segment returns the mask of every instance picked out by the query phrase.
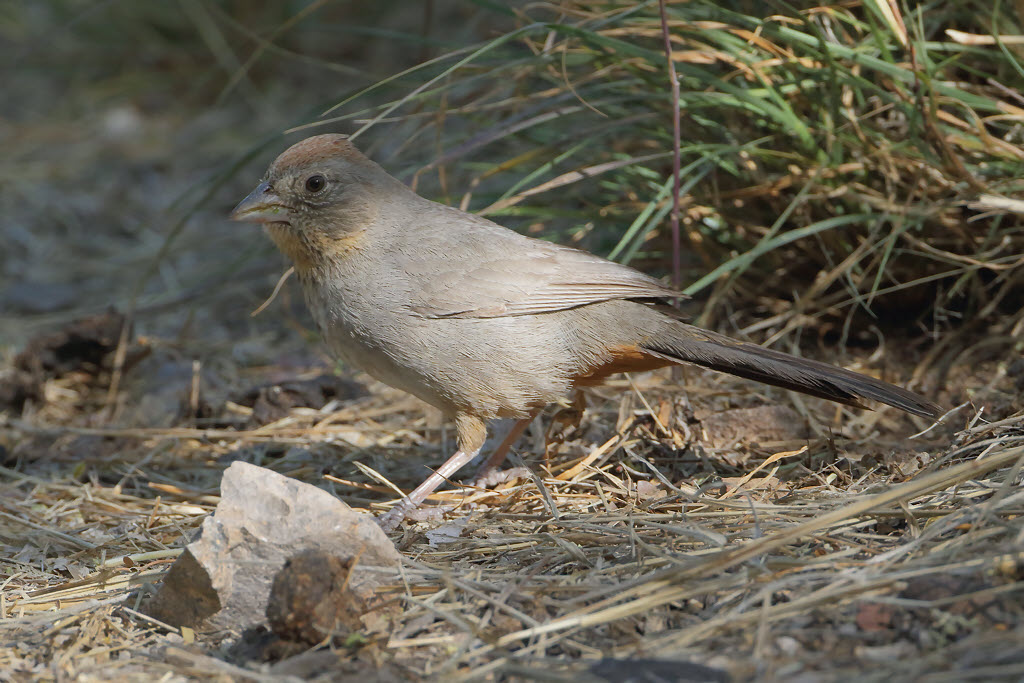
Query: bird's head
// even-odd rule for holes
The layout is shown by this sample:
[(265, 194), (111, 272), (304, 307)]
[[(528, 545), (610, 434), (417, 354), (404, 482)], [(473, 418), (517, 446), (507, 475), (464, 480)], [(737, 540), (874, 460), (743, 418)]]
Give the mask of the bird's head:
[(230, 215), (231, 220), (264, 224), (277, 245), (295, 264), (297, 269), (315, 265), (324, 259), (352, 248), (372, 221), (381, 202), (381, 193), (405, 188), (361, 153), (345, 136), (329, 134), (311, 137), (296, 143), (277, 157), (258, 186), (234, 208)]

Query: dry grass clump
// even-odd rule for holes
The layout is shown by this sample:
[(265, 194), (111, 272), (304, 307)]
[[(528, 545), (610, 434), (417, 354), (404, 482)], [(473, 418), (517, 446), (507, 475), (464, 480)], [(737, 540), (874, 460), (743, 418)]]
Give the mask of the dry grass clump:
[[(593, 395), (589, 412), (578, 425), (566, 408), (528, 439), (523, 453), (537, 473), (487, 490), (448, 490), (434, 499), (457, 507), (449, 521), (410, 527), (399, 542), (407, 561), (400, 581), (382, 589), (403, 607), (391, 622), (369, 624), (360, 641), (340, 650), (266, 664), (252, 648), (217, 649), (216, 642), (234, 643), (236, 634), (203, 635), (158, 624), (133, 609), (215, 503), (220, 469), (239, 456), (336, 491), (354, 503), (374, 507), (393, 496), (377, 479), (414, 486), (423, 465), (444, 459), (443, 445), (412, 404), (395, 403), (396, 393), (380, 386), (342, 409), (356, 421), (336, 424), (335, 411), (296, 408), (278, 422), (248, 431), (187, 428), (136, 430), (37, 427), (23, 422), (7, 423), (24, 448), (52, 449), (67, 438), (103, 438), (106, 469), (132, 468), (120, 484), (55, 477), (54, 465), (26, 459), (20, 470), (4, 469), (2, 527), (8, 568), (2, 604), (6, 670), (61, 675), (218, 675), (278, 671), (394, 670), (405, 676), (476, 678), (611, 668), (610, 659), (669, 659), (720, 668), (737, 677), (801, 671), (843, 672), (871, 665), (903, 677), (961, 667), (966, 675), (1024, 672), (1013, 638), (1021, 637), (1021, 466), (1024, 462), (1024, 420), (1018, 415), (990, 424), (976, 417), (950, 439), (945, 427), (911, 442), (893, 436), (886, 411), (834, 440), (800, 438), (759, 444), (756, 437), (770, 427), (752, 418), (747, 436), (716, 446), (697, 414), (729, 397), (735, 382), (715, 387), (702, 373), (680, 386), (665, 376)], [(321, 479), (324, 464), (340, 474)]]

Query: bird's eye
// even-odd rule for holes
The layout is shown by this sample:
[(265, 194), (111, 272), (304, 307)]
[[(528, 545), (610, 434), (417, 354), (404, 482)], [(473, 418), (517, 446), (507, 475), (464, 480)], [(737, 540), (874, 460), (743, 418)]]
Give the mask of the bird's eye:
[(305, 189), (311, 193), (316, 193), (322, 190), (326, 185), (326, 178), (321, 174), (315, 174), (306, 179), (305, 184)]

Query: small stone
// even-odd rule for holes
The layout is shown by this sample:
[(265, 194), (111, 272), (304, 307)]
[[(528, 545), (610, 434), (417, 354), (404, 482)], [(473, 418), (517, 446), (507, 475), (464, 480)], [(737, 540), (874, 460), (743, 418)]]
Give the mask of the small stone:
[(170, 569), (157, 593), (144, 608), (148, 613), (166, 623), (202, 630), (242, 630), (267, 625), (267, 611), (273, 580), (289, 558), (305, 550), (319, 550), (348, 565), (345, 590), (360, 600), (368, 601), (381, 581), (389, 580), (401, 559), (396, 549), (371, 516), (355, 511), (326, 491), (245, 462), (233, 462), (225, 472), (221, 486), (221, 500), (213, 514), (204, 521), (199, 534)]

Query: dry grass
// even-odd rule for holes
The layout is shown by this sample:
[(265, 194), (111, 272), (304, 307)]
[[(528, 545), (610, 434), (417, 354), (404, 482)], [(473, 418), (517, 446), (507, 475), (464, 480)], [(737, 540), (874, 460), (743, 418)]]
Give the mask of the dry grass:
[[(886, 676), (911, 677), (958, 669), (962, 679), (1021, 675), (1024, 665), (1013, 643), (1022, 632), (1021, 467), (1024, 462), (1024, 420), (1019, 413), (991, 423), (963, 409), (941, 426), (908, 442), (909, 423), (890, 411), (848, 416), (837, 439), (712, 446), (692, 408), (712, 413), (749, 388), (699, 372), (680, 385), (663, 373), (599, 391), (578, 427), (565, 411), (540, 421), (552, 434), (534, 433), (521, 451), (540, 476), (484, 491), (451, 490), (437, 497), (460, 508), (447, 522), (410, 528), (399, 541), (406, 562), (400, 579), (382, 589), (403, 607), (391, 623), (371, 624), (360, 647), (340, 650), (313, 668), (324, 676), (341, 664), (377, 670), (385, 664), (404, 675), (468, 678), (573, 674), (609, 658), (659, 658), (703, 663), (725, 669), (736, 677), (779, 677), (800, 670), (839, 678), (870, 664)], [(238, 634), (201, 635), (156, 624), (133, 609), (215, 503), (219, 471), (239, 457), (336, 491), (358, 506), (377, 507), (390, 496), (365, 467), (405, 487), (415, 483), (425, 465), (442, 460), (444, 447), (421, 407), (376, 384), (370, 396), (323, 410), (295, 408), (275, 423), (247, 431), (194, 428), (115, 429), (45, 426), (42, 419), (6, 423), (21, 466), (3, 471), (1, 524), (7, 566), (2, 605), (5, 670), (52, 677), (235, 676), (290, 672), (309, 658), (269, 665), (246, 660), (254, 654), (217, 648)], [(119, 481), (76, 481), (82, 472), (120, 472)], [(83, 459), (81, 440), (100, 443)], [(751, 423), (754, 435), (772, 426)]]

